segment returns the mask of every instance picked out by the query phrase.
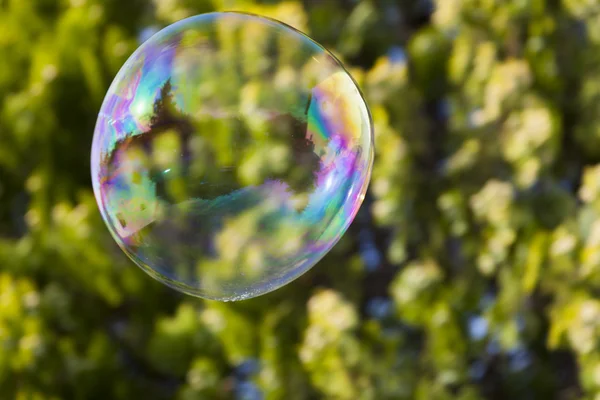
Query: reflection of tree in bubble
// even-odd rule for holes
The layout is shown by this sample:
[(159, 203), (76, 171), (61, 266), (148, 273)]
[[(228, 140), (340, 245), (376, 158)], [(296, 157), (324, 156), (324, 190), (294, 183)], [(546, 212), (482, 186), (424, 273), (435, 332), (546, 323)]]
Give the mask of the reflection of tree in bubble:
[[(181, 112), (174, 101), (170, 78), (162, 86), (153, 106), (153, 113), (150, 119), (150, 127), (147, 131), (137, 134), (133, 132), (116, 142), (115, 147), (106, 161), (106, 165), (118, 167), (114, 159), (117, 152), (127, 153), (128, 149), (142, 149), (148, 161), (151, 165), (151, 179), (157, 182), (156, 192), (158, 197), (173, 204), (186, 199), (177, 199), (166, 187), (169, 172), (173, 172), (172, 168), (167, 168), (167, 172), (159, 167), (159, 163), (153, 162), (153, 153), (159, 150), (156, 143), (162, 135), (176, 135), (178, 144), (176, 151), (181, 155), (177, 166), (180, 177), (186, 177), (189, 172), (189, 164), (194, 156), (191, 146), (191, 141), (197, 131), (191, 117)], [(309, 97), (304, 117), (300, 118), (287, 113), (274, 116), (271, 121), (274, 136), (289, 135), (287, 146), (291, 149), (294, 171), (290, 174), (286, 171), (271, 173), (268, 179), (283, 182), (295, 193), (308, 193), (314, 189), (320, 162), (319, 155), (314, 153), (315, 146), (307, 132), (308, 109), (311, 101)], [(223, 181), (223, 172), (230, 167), (223, 166), (217, 179), (204, 186), (204, 190), (194, 195), (207, 200), (218, 196), (215, 187), (222, 186), (234, 185), (235, 177), (228, 181)], [(237, 133), (237, 142), (244, 142), (249, 140), (243, 125), (239, 124)], [(207, 177), (192, 177), (202, 180)]]

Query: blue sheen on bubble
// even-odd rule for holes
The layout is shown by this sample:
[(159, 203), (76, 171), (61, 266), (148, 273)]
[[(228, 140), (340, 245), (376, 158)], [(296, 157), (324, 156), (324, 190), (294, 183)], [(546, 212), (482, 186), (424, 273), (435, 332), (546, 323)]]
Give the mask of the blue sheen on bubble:
[(108, 91), (97, 119), (91, 155), (92, 182), (99, 208), (111, 234), (127, 255), (151, 276), (182, 292), (209, 299), (236, 300), (252, 297), (277, 289), (307, 271), (333, 247), (349, 226), (363, 200), (373, 164), (373, 132), (368, 108), (352, 78), (333, 55), (299, 31), (274, 20), (241, 13), (212, 13), (185, 19), (156, 33), (136, 50), (119, 72)]

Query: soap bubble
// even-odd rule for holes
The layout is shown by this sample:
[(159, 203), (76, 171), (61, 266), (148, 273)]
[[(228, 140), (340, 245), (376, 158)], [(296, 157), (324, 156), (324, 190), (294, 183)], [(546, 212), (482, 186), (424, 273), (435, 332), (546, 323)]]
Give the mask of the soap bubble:
[(103, 102), (96, 125), (91, 156), (92, 183), (100, 211), (114, 239), (134, 262), (156, 279), (184, 293), (217, 300), (240, 300), (272, 291), (300, 276), (320, 260), (337, 242), (351, 223), (364, 197), (373, 161), (373, 134), (368, 108), (352, 78), (332, 54), (303, 34), (280, 22), (252, 15), (237, 13), (210, 13), (182, 20), (156, 33), (136, 50), (118, 73)]

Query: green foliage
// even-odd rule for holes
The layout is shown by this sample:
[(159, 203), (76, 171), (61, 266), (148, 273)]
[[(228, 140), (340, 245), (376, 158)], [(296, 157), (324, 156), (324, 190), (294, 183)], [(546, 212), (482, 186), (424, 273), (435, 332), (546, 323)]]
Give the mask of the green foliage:
[[(295, 1), (163, 0), (0, 0), (0, 343), (0, 397), (22, 399), (234, 399), (551, 399), (600, 398), (600, 4), (581, 0), (436, 0), (429, 11), (425, 1), (324, 1), (300, 3)], [(108, 84), (137, 45), (141, 28), (160, 27), (190, 15), (214, 10), (241, 10), (277, 18), (313, 36), (344, 60), (365, 94), (373, 115), (376, 139), (376, 158), (370, 192), (352, 228), (332, 252), (310, 272), (281, 290), (253, 300), (225, 305), (182, 296), (154, 281), (126, 259), (110, 237), (98, 213), (90, 187), (89, 152), (96, 115)], [(244, 162), (243, 180), (251, 182), (286, 157), (274, 151), (258, 153)], [(241, 95), (250, 108), (265, 88), (255, 87)]]

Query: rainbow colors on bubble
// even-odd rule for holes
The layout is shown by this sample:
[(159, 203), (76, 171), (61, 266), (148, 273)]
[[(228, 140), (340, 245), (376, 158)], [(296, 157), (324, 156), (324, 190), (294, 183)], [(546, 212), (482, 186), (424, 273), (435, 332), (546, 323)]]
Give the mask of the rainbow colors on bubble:
[(165, 28), (140, 46), (118, 73), (105, 98), (96, 125), (91, 158), (92, 181), (99, 208), (111, 234), (128, 256), (151, 276), (184, 293), (217, 300), (237, 300), (257, 296), (281, 287), (309, 270), (335, 245), (350, 225), (363, 201), (373, 162), (373, 132), (368, 108), (352, 78), (332, 54), (303, 34), (280, 22), (252, 15), (237, 13), (212, 13), (189, 18)]

